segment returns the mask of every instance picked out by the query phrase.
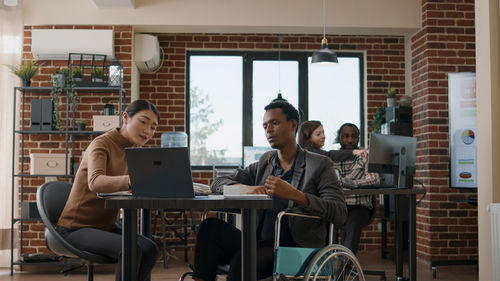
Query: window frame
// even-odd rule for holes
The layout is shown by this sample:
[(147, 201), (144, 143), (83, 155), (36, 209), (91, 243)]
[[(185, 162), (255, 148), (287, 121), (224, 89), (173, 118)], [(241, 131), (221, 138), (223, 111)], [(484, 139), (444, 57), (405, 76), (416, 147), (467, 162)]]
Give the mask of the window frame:
[[(241, 56), (243, 64), (242, 79), (242, 83), (243, 87), (242, 92), (242, 146), (241, 150), (243, 155), (244, 146), (253, 146), (253, 114), (252, 110), (253, 78), (253, 61), (260, 61), (270, 60), (279, 61), (297, 61), (299, 69), (298, 88), (298, 104), (301, 121), (309, 120), (308, 103), (309, 72), (308, 59), (312, 56), (312, 52), (298, 51), (246, 51), (188, 50), (186, 54), (186, 64), (185, 97), (186, 101), (185, 106), (185, 116), (186, 132), (190, 140), (190, 68), (190, 56)], [(362, 52), (336, 52), (339, 58), (344, 57), (359, 58), (359, 71), (360, 83), (359, 87), (360, 107), (360, 145), (365, 146), (365, 102), (364, 98), (365, 88), (365, 54)], [(192, 167), (198, 170), (207, 170), (212, 169), (213, 165), (193, 165)], [(216, 164), (217, 167), (234, 167), (230, 165), (225, 166)], [(190, 152), (190, 141), (188, 141), (188, 149)]]

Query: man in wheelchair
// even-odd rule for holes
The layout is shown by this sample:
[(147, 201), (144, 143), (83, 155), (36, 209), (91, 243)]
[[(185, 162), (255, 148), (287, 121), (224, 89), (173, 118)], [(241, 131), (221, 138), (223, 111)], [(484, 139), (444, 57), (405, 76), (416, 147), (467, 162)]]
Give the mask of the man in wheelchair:
[[(258, 161), (243, 169), (236, 170), (233, 174), (216, 178), (211, 188), (213, 192), (222, 193), (225, 185), (241, 184), (246, 186), (247, 193), (266, 194), (273, 199), (273, 208), (264, 210), (259, 215), (257, 239), (257, 278), (261, 279), (272, 275), (274, 260), (273, 244), (275, 236), (274, 225), (278, 212), (286, 210), (297, 213), (314, 215), (320, 217), (322, 221), (292, 216), (283, 217), (280, 234), (281, 246), (323, 248), (326, 243), (326, 223), (331, 223), (338, 227), (342, 226), (348, 216), (342, 189), (331, 160), (324, 156), (306, 151), (297, 145), (295, 137), (299, 121), (298, 111), (287, 101), (279, 97), (265, 107), (263, 126), (267, 140), (274, 150), (265, 153)], [(241, 280), (241, 232), (232, 225), (218, 219), (210, 218), (202, 222), (198, 232), (195, 253), (193, 279), (211, 281), (216, 279), (217, 267), (221, 265), (230, 265), (227, 280)]]

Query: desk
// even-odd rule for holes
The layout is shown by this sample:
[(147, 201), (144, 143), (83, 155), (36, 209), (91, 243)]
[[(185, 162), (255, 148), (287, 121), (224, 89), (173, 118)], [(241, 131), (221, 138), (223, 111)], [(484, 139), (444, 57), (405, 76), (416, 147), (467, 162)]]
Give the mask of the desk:
[(399, 216), (399, 200), (395, 200), (395, 237), (396, 259), (396, 281), (405, 280), (416, 281), (416, 206), (416, 194), (424, 194), (426, 189), (418, 188), (413, 188), (411, 189), (360, 189), (344, 190), (345, 195), (355, 194), (362, 195), (390, 194), (398, 196), (404, 195), (408, 195), (409, 199), (409, 239), (408, 243), (409, 257), (409, 279), (404, 277), (403, 276), (402, 245), (402, 227), (400, 222), (401, 218)]
[[(240, 209), (242, 214), (242, 280), (249, 281), (256, 281), (256, 210), (261, 209), (272, 208), (272, 199), (214, 199), (209, 197), (182, 199), (152, 198), (112, 197), (105, 200), (105, 208), (119, 208), (123, 209), (123, 225), (122, 260), (123, 264), (122, 268), (123, 272), (122, 276), (124, 281), (137, 281), (137, 275), (136, 249), (137, 241), (137, 209), (219, 209), (223, 210), (228, 209)], [(145, 216), (141, 222), (141, 231), (149, 231), (150, 223), (150, 217), (147, 216), (148, 211), (144, 211)]]

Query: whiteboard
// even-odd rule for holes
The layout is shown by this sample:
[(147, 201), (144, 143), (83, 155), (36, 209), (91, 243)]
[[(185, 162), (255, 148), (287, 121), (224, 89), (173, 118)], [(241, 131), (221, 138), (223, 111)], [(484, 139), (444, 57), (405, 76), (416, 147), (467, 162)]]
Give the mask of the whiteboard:
[(450, 188), (477, 188), (477, 118), (476, 89), (476, 73), (468, 72), (463, 73), (452, 73), (448, 74), (449, 121), (450, 168)]

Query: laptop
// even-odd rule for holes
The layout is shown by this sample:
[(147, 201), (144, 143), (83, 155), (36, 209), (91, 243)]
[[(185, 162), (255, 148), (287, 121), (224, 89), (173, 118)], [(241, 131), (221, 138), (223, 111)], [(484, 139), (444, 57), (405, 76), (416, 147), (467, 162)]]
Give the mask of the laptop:
[(195, 196), (188, 152), (187, 147), (146, 147), (144, 148), (126, 148), (125, 150), (131, 184), (132, 196), (137, 197), (168, 198), (194, 198)]

